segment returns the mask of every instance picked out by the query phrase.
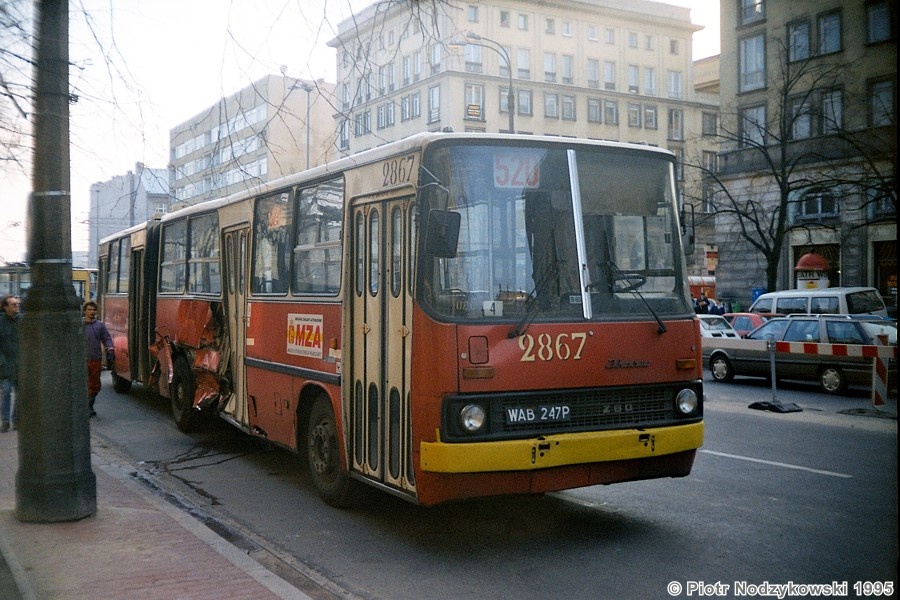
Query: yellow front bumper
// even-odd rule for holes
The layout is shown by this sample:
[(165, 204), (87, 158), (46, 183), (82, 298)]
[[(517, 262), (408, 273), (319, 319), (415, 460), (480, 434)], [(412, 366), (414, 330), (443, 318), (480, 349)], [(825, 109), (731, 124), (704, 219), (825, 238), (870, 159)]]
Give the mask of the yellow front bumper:
[(502, 471), (524, 471), (569, 465), (655, 457), (696, 449), (702, 445), (704, 428), (703, 422), (692, 424), (642, 430), (638, 429), (549, 435), (530, 439), (463, 443), (421, 442), (421, 468), (427, 472), (450, 473), (468, 473)]

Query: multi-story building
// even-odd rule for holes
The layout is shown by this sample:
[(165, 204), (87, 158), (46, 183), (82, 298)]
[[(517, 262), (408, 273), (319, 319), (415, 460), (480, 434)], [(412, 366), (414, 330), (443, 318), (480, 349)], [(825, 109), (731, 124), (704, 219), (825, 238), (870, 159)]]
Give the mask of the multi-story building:
[[(170, 131), (170, 182), (173, 193), (179, 202), (193, 204), (208, 199), (222, 197), (262, 182), (272, 180), (329, 161), (334, 149), (332, 128), (324, 125), (332, 122), (333, 85), (321, 81), (307, 81), (285, 76), (270, 75), (223, 99)], [(309, 123), (320, 124), (310, 128)]]
[(85, 264), (79, 261), (72, 264), (94, 267), (98, 264), (98, 251), (99, 241), (107, 236), (170, 211), (175, 199), (169, 194), (169, 171), (164, 168), (149, 168), (141, 163), (136, 163), (134, 171), (129, 171), (124, 175), (115, 176), (108, 181), (92, 184), (90, 189), (89, 230), (88, 252)]
[[(721, 0), (721, 142), (717, 178), (719, 182), (717, 230), (719, 252), (718, 285), (729, 295), (749, 301), (752, 288), (796, 288), (794, 268), (805, 253), (819, 254), (828, 261), (830, 285), (872, 285), (878, 287), (887, 300), (896, 306), (896, 2), (892, 0)], [(780, 261), (766, 259), (757, 242), (780, 251)], [(739, 229), (757, 222), (761, 228), (752, 242)], [(746, 211), (746, 219), (736, 219), (736, 213)]]
[[(717, 127), (717, 96), (693, 90), (692, 34), (701, 27), (691, 24), (689, 9), (646, 0), (582, 0), (578, 2), (524, 0), (448, 0), (433, 3), (377, 3), (339, 24), (338, 36), (328, 43), (337, 50), (336, 122), (338, 152), (347, 155), (422, 131), (508, 132), (592, 138), (649, 144), (670, 149), (681, 159), (702, 155), (702, 147), (715, 154), (715, 136), (702, 136), (703, 128)], [(707, 274), (703, 259), (696, 263), (697, 274)]]

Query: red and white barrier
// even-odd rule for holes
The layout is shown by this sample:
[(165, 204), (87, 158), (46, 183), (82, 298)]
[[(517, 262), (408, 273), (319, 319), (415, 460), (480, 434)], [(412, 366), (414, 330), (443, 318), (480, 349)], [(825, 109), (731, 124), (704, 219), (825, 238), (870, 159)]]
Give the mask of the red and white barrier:
[[(886, 405), (888, 394), (888, 367), (890, 356), (885, 357), (879, 356), (873, 360), (872, 395), (872, 402), (875, 407)], [(882, 350), (893, 350), (893, 356), (896, 356), (896, 347), (892, 348), (888, 348), (888, 340), (886, 335), (878, 335), (876, 340), (879, 345), (878, 348)]]

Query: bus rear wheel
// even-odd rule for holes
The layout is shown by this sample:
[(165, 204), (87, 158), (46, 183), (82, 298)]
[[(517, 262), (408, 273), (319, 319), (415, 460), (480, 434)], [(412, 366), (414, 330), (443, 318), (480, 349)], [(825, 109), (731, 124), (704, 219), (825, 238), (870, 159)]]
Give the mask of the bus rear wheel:
[(180, 357), (175, 359), (173, 380), (169, 387), (169, 394), (173, 416), (178, 429), (184, 432), (190, 432), (195, 430), (199, 419), (197, 414), (193, 407), (193, 401), (195, 390), (194, 379), (186, 359)]
[(129, 380), (119, 376), (113, 371), (112, 374), (112, 384), (113, 388), (117, 393), (122, 394), (129, 392), (132, 386), (132, 382)]
[(321, 497), (330, 505), (341, 508), (350, 506), (355, 502), (360, 484), (351, 479), (341, 468), (341, 453), (336, 422), (330, 402), (327, 397), (320, 397), (315, 400), (310, 412), (306, 438), (308, 465), (312, 481)]

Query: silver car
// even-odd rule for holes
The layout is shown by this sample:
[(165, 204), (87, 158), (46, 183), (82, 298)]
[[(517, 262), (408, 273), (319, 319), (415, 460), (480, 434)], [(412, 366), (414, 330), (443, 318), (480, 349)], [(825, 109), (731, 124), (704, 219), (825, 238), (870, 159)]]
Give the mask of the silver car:
[[(885, 335), (890, 346), (897, 347), (897, 321), (855, 319), (844, 316), (796, 316), (788, 318), (773, 318), (745, 336), (749, 343), (735, 342), (720, 348), (710, 348), (708, 363), (711, 374), (716, 381), (728, 382), (736, 375), (769, 377), (771, 373), (770, 354), (763, 343), (771, 339), (775, 341), (856, 345), (875, 345), (877, 335)], [(871, 386), (874, 359), (861, 356), (825, 354), (794, 352), (777, 352), (775, 358), (776, 378), (810, 381), (817, 381), (823, 391), (833, 394), (843, 393), (849, 385)], [(895, 362), (892, 358), (890, 372), (896, 373)]]

